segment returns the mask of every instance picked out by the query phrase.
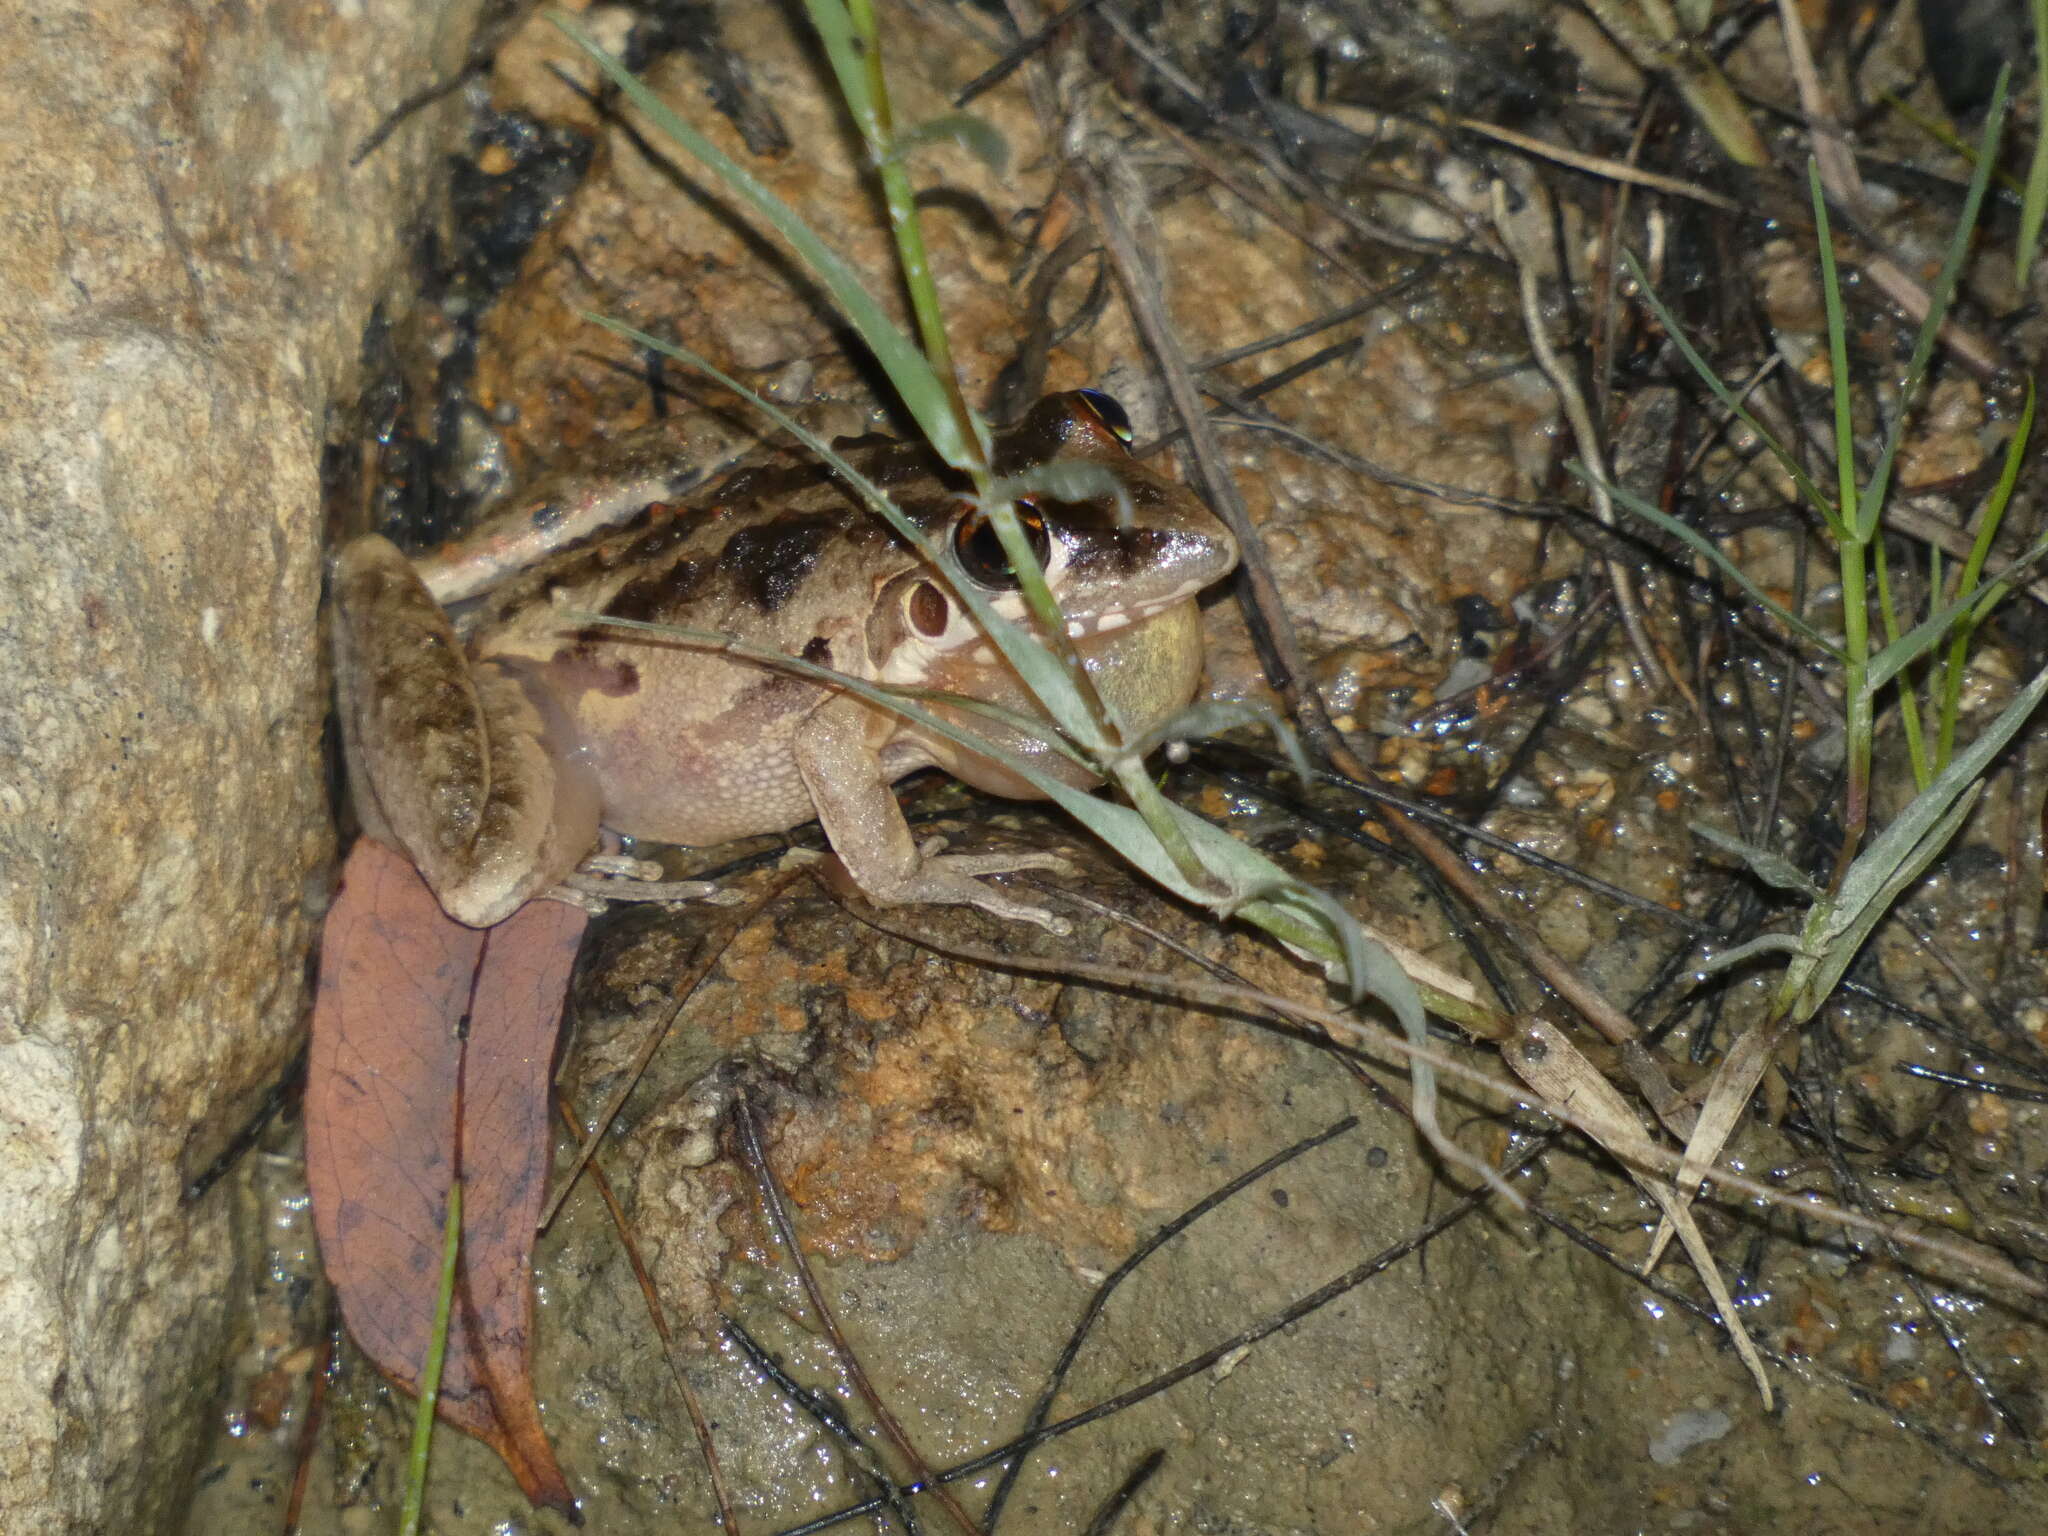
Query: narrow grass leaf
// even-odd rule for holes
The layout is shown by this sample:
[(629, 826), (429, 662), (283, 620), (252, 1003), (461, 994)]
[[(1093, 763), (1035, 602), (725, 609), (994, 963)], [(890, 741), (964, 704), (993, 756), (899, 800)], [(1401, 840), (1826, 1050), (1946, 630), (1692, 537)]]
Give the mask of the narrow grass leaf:
[(1079, 503), (1094, 500), (1109, 500), (1115, 502), (1118, 528), (1128, 529), (1133, 522), (1134, 508), (1128, 486), (1105, 465), (1092, 461), (1073, 459), (1055, 459), (1014, 475), (992, 479), (985, 496), (988, 501), (1010, 501), (1041, 495), (1059, 501)]
[(455, 1290), (462, 1225), (462, 1185), (459, 1178), (451, 1180), (448, 1191), (443, 1254), (430, 1347), (419, 1374), (419, 1391), (408, 1457), (400, 1527), (401, 1536), (417, 1536), (421, 1526), (431, 1446)]
[(1962, 594), (1946, 603), (1931, 616), (1879, 650), (1869, 661), (1865, 685), (1866, 693), (1873, 697), (1899, 672), (1935, 648), (1954, 625), (1966, 619), (1973, 625), (1983, 619), (1988, 602), (1993, 603), (2005, 596), (2011, 585), (2048, 554), (2048, 538), (2042, 540), (2005, 568), (1991, 586), (1977, 591), (1967, 573)]
[(951, 410), (948, 391), (922, 352), (903, 335), (861, 282), (855, 271), (770, 189), (681, 118), (570, 19), (557, 12), (549, 15), (554, 24), (596, 61), (604, 72), (653, 125), (705, 165), (721, 184), (747, 202), (778, 232), (833, 296), (834, 301), (881, 366), (933, 448), (948, 464), (967, 469), (977, 459)]
[(1817, 898), (1822, 894), (1820, 888), (1801, 870), (1788, 859), (1772, 850), (1757, 846), (1709, 824), (1692, 822), (1690, 829), (1694, 835), (1717, 849), (1738, 859), (1758, 877), (1774, 887)]
[(1810, 156), (1807, 165), (1811, 205), (1815, 219), (1829, 349), (1834, 420), (1838, 494), (1835, 516), (1828, 520), (1838, 539), (1853, 536), (1846, 532), (1858, 526), (1855, 511), (1860, 501), (1856, 480), (1853, 399), (1846, 350), (1846, 329), (1830, 225), (1817, 160)]
[(1992, 760), (2010, 742), (2048, 693), (2048, 669), (2042, 671), (2018, 693), (1991, 725), (1937, 775), (1864, 850), (1845, 875), (1833, 904), (1817, 908), (1804, 946), (1815, 958), (1812, 974), (1802, 979), (1797, 990), (1808, 1013), (1820, 1006), (1868, 936), (1899, 895), (1919, 877), (1961, 825), (1982, 786), (1981, 781)]
[(899, 131), (896, 137), (897, 156), (906, 157), (923, 147), (938, 144), (956, 145), (971, 154), (996, 176), (1003, 175), (1009, 164), (1009, 144), (1005, 137), (985, 118), (967, 111), (942, 115)]
[(1945, 847), (1967, 817), (1984, 786), (1974, 781), (1948, 810), (1860, 904), (1843, 901), (1829, 909), (1828, 932), (1815, 957), (1811, 972), (1798, 986), (1795, 1017), (1809, 1018), (1821, 1007), (1878, 923), (1883, 920), (1900, 894), (1912, 885)]
[(1673, 344), (1724, 407), (1762, 442), (1811, 504), (1832, 522), (1834, 514), (1833, 504), (1787, 449), (1758, 422), (1707, 361), (1691, 346), (1676, 318), (1660, 300), (1633, 253), (1625, 250), (1622, 255), (1645, 303), (1649, 305)]
[(1912, 414), (1912, 407), (1924, 381), (1940, 327), (1952, 300), (1959, 275), (1968, 254), (1999, 141), (2008, 103), (2006, 89), (2010, 65), (2002, 67), (1980, 144), (1979, 155), (1940, 270), (1928, 294), (1928, 306), (1904, 374), (1901, 395), (1877, 463), (1857, 502), (1855, 524), (1859, 539), (1866, 544), (1874, 538), (1897, 452)]
[(2023, 410), (2008, 448), (2000, 477), (1979, 517), (1977, 533), (1958, 583), (1959, 594), (1973, 604), (1967, 619), (1959, 623), (1951, 642), (1941, 690), (1938, 762), (1945, 764), (1952, 755), (1964, 674), (1975, 629), (2008, 594), (2020, 571), (2048, 550), (2047, 537), (1979, 592), (1982, 570), (2013, 493), (2031, 436), (2036, 402), (2035, 384), (2028, 378)]
[[(2021, 205), (2020, 225), (2015, 247), (2015, 284), (2024, 292), (2039, 249), (2044, 213), (2048, 213), (2048, 133), (2037, 132)], [(2030, 8), (2036, 47), (2037, 124), (2048, 124), (2048, 0), (2031, 0)]]
[(1707, 559), (1787, 629), (1838, 660), (1842, 659), (1842, 651), (1812, 626), (1770, 597), (1734, 560), (1700, 532), (1633, 493), (1593, 475), (1580, 461), (1572, 460), (1566, 468), (1587, 484), (1599, 483), (1626, 510), (1670, 534)]
[(1727, 950), (1704, 956), (1697, 969), (1701, 975), (1710, 975), (1737, 967), (1763, 954), (1801, 953), (1801, 941), (1797, 936), (1787, 933), (1769, 933), (1757, 937)]

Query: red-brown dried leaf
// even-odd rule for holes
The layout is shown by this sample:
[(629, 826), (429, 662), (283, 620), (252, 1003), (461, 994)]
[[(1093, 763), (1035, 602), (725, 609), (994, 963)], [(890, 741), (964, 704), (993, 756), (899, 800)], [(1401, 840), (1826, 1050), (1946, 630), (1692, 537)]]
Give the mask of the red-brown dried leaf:
[(461, 1132), (464, 1187), (461, 1277), (468, 1345), (495, 1407), (507, 1444), (494, 1443), (514, 1472), (532, 1501), (568, 1510), (574, 1503), (550, 1448), (534, 1396), (530, 1375), (534, 1300), (532, 1253), (547, 1190), (554, 1133), (549, 1112), (551, 1070), (563, 1004), (588, 914), (563, 902), (535, 900), (487, 932), (471, 1010)]
[[(585, 920), (582, 912), (555, 902), (535, 901), (492, 931), (472, 930), (449, 919), (404, 857), (365, 837), (352, 850), (325, 926), (306, 1092), (308, 1174), (323, 1259), (350, 1331), (367, 1356), (396, 1384), (414, 1393), (433, 1327), (447, 1198), (460, 1133), (466, 1191), (461, 1263), (438, 1404), (441, 1418), (493, 1445), (532, 1501), (570, 1511), (574, 1503), (542, 1428), (530, 1385), (533, 1238), (545, 1191), (552, 1134), (546, 1118), (550, 1064), (566, 985)], [(467, 1056), (460, 1026), (471, 1018)]]

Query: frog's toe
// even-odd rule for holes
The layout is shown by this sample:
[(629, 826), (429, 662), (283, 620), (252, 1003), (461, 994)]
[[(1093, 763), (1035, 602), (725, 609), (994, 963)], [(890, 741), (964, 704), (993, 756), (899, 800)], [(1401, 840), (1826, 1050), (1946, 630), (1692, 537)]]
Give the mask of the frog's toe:
[(986, 882), (980, 877), (1028, 870), (1069, 871), (1070, 866), (1053, 854), (1023, 852), (1008, 854), (926, 856), (917, 872), (884, 891), (869, 890), (865, 893), (886, 905), (933, 904), (972, 906), (1004, 919), (1031, 923), (1063, 938), (1071, 933), (1071, 925), (1043, 906), (1012, 898)]
[(593, 853), (585, 858), (578, 867), (578, 873), (587, 876), (621, 878), (650, 883), (660, 881), (663, 874), (662, 866), (656, 861), (640, 859), (620, 853)]
[(937, 863), (956, 873), (969, 876), (1004, 874), (1025, 871), (1041, 871), (1068, 876), (1076, 873), (1074, 866), (1062, 856), (1051, 852), (1021, 850), (1007, 853), (942, 855), (947, 843), (945, 838), (936, 836), (926, 840), (918, 849), (927, 869)]
[[(669, 903), (711, 899), (721, 891), (714, 883), (702, 881), (659, 881), (636, 871), (608, 871), (591, 867), (600, 861), (587, 861), (555, 889), (581, 893), (604, 901), (642, 903), (646, 902)], [(652, 866), (658, 876), (660, 866)]]

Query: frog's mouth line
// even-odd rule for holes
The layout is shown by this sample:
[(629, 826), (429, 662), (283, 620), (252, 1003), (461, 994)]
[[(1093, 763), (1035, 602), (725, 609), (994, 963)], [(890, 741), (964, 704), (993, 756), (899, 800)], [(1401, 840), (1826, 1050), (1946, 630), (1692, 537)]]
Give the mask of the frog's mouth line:
[(1094, 616), (1068, 617), (1066, 632), (1069, 639), (1081, 639), (1106, 634), (1144, 622), (1173, 607), (1196, 596), (1202, 587), (1189, 583), (1162, 597), (1130, 606), (1117, 608)]

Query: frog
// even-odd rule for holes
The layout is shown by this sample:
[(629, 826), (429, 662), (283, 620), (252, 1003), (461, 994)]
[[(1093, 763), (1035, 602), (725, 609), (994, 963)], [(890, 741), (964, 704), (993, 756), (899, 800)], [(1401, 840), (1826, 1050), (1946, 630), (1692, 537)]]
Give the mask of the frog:
[[(599, 850), (644, 842), (706, 846), (819, 821), (840, 875), (876, 905), (956, 904), (1061, 931), (1058, 919), (990, 884), (989, 877), (1049, 866), (1043, 853), (957, 854), (915, 839), (894, 792), (899, 779), (931, 767), (1001, 797), (1038, 798), (1013, 762), (972, 749), (830, 682), (748, 662), (714, 646), (597, 623), (623, 619), (712, 631), (883, 687), (924, 690), (966, 702), (927, 706), (1079, 788), (1092, 776), (1029, 729), (995, 724), (974, 703), (1043, 719), (1027, 686), (990, 643), (935, 564), (884, 523), (822, 462), (768, 463), (739, 471), (692, 511), (661, 494), (691, 476), (642, 452), (628, 454), (629, 473), (559, 478), (476, 544), (484, 558), (414, 561), (377, 533), (351, 539), (331, 566), (332, 630), (344, 759), (365, 834), (404, 853), (455, 923), (490, 929), (537, 897), (569, 898), (573, 878)], [(993, 469), (1006, 480), (1061, 459), (1101, 466), (1118, 492), (1070, 502), (1032, 494), (1018, 503), (1026, 535), (1062, 608), (1071, 648), (1131, 741), (1156, 730), (1192, 699), (1203, 667), (1198, 597), (1237, 564), (1234, 537), (1193, 492), (1133, 455), (1130, 421), (1110, 395), (1081, 389), (1047, 396), (994, 440)], [(919, 442), (872, 436), (835, 445), (886, 493), (1005, 617), (1029, 627), (1018, 580), (970, 483)], [(564, 547), (543, 548), (550, 524), (574, 525)]]

